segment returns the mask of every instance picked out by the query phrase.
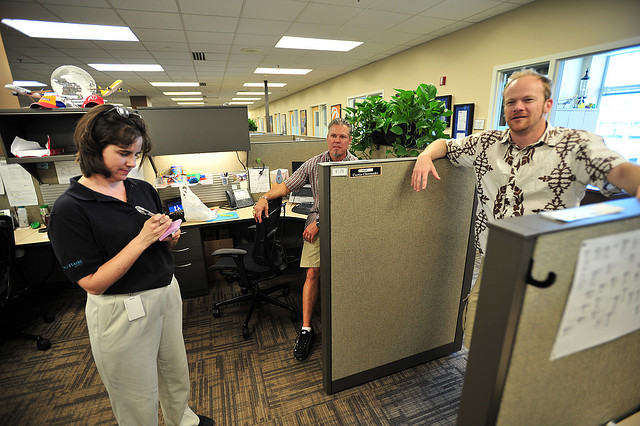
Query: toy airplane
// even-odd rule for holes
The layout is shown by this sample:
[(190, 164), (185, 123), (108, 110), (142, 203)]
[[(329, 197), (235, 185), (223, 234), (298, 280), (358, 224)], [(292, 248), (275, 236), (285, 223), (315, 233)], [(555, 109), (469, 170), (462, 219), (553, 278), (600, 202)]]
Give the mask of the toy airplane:
[(35, 92), (25, 88), (11, 84), (5, 84), (5, 88), (10, 90), (12, 91), (12, 95), (17, 96), (21, 95), (28, 96), (35, 98), (39, 98), (42, 96), (42, 92)]
[(122, 85), (123, 81), (121, 80), (117, 80), (105, 89), (104, 90), (99, 86), (98, 85), (102, 97), (106, 97), (110, 95), (115, 91)]

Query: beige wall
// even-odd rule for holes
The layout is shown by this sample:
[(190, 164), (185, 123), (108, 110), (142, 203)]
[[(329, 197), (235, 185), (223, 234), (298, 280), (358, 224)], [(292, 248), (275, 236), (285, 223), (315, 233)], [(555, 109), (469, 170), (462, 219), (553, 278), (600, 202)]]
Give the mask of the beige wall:
[[(538, 0), (504, 14), (443, 37), (439, 38), (279, 100), (270, 103), (270, 113), (284, 113), (292, 109), (308, 109), (310, 105), (325, 103), (329, 106), (335, 104), (346, 106), (348, 97), (382, 89), (387, 100), (395, 93), (394, 88), (415, 89), (419, 83), (434, 83), (437, 87), (440, 76), (447, 76), (447, 86), (438, 87), (438, 94), (453, 94), (453, 103), (475, 103), (475, 119), (488, 119), (494, 66), (533, 60), (547, 60), (552, 57), (586, 49), (597, 50), (640, 43), (640, 0)], [(264, 108), (257, 108), (249, 112), (252, 118), (264, 115)]]

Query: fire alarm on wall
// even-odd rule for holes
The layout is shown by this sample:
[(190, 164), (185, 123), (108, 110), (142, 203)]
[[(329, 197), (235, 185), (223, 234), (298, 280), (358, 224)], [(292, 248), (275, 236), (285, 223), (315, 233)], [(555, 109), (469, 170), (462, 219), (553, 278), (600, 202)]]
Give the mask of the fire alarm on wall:
[(441, 76), (440, 79), (440, 86), (442, 86), (446, 85), (446, 76)]

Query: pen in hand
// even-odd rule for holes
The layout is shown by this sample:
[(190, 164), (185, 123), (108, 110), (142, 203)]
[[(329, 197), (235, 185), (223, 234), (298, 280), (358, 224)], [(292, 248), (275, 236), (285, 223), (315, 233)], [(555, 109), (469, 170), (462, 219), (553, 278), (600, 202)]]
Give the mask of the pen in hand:
[[(179, 228), (183, 220), (179, 219), (172, 222), (172, 223), (167, 230), (159, 239), (159, 241), (162, 241), (170, 235), (173, 235)], [(152, 217), (156, 214), (152, 212), (143, 207), (139, 206), (135, 206), (135, 209), (140, 213)]]

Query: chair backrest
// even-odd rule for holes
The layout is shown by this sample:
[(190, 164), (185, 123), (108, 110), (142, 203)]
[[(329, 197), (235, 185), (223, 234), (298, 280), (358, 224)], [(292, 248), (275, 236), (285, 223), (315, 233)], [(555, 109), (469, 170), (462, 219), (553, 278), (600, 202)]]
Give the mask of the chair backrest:
[(270, 266), (274, 269), (279, 270), (284, 270), (287, 266), (286, 257), (283, 252), (280, 239), (283, 221), (281, 216), (282, 208), (282, 198), (276, 198), (268, 202), (269, 218), (263, 216), (262, 222), (256, 224), (253, 252), (253, 259), (257, 264), (265, 266)]
[(15, 243), (13, 229), (13, 222), (10, 216), (0, 215), (0, 305), (2, 307), (11, 296), (11, 290), (15, 253)]

